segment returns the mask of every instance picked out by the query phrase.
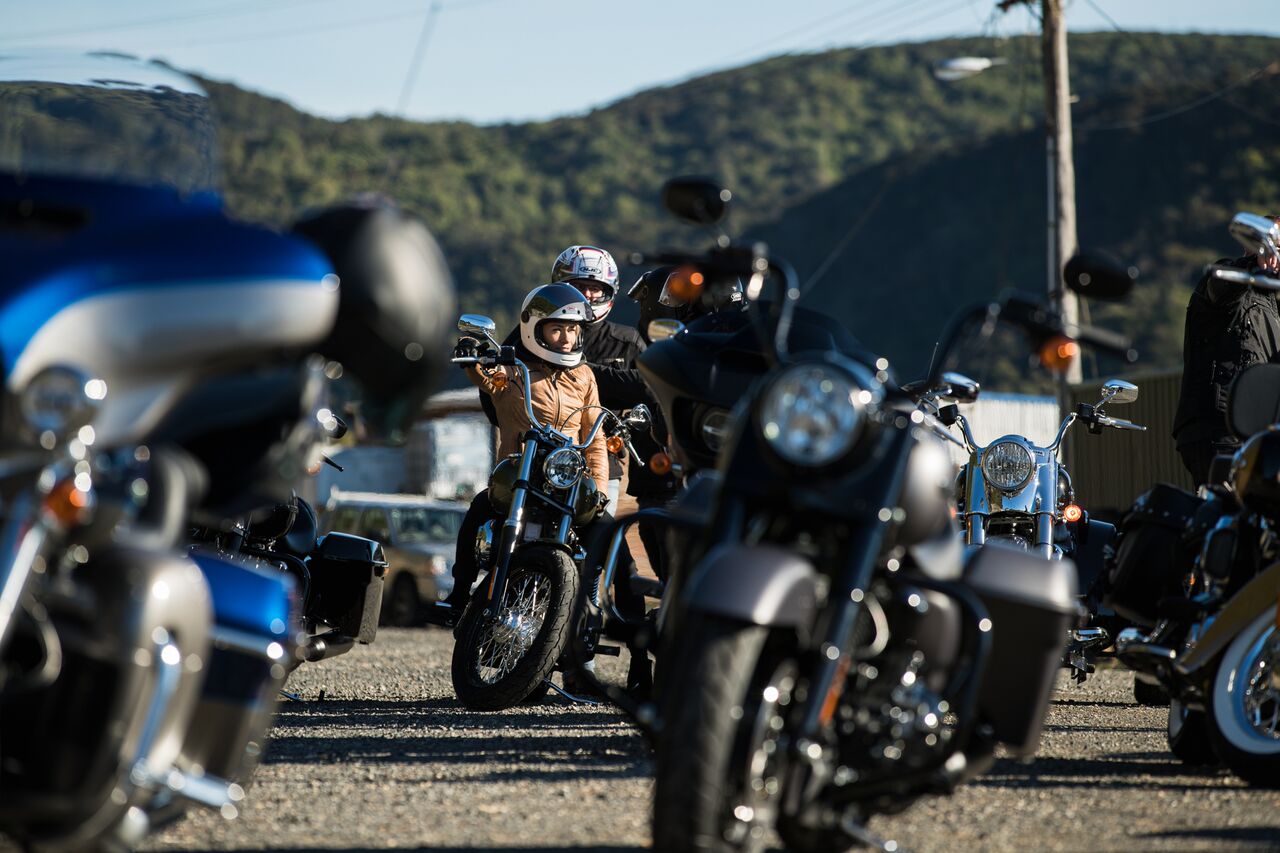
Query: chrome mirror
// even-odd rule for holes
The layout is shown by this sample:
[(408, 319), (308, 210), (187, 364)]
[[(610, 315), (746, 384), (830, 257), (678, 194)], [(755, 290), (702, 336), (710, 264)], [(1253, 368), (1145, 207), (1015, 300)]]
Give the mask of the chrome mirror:
[(942, 382), (949, 386), (950, 390), (941, 396), (959, 403), (972, 403), (978, 399), (980, 392), (980, 383), (962, 374), (954, 372), (945, 372), (942, 377)]
[(1137, 400), (1139, 388), (1134, 384), (1120, 379), (1112, 379), (1106, 381), (1102, 387), (1103, 403), (1109, 403), (1122, 404), (1131, 403)]
[(1280, 258), (1280, 224), (1267, 217), (1247, 212), (1240, 212), (1233, 217), (1228, 229), (1230, 234), (1250, 252), (1274, 258)]
[(649, 340), (656, 343), (674, 336), (684, 330), (684, 324), (677, 320), (664, 318), (652, 320), (647, 329)]
[(646, 404), (636, 404), (629, 411), (624, 421), (630, 429), (642, 431), (648, 430), (652, 424), (652, 415)]
[(492, 341), (496, 326), (493, 320), (483, 315), (463, 314), (458, 321), (458, 330), (464, 333), (484, 338)]

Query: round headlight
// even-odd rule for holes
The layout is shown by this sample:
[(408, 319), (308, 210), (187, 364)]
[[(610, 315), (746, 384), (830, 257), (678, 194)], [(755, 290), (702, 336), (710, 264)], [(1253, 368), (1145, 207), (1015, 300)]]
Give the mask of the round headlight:
[(75, 368), (56, 365), (43, 370), (31, 379), (20, 395), (20, 406), (24, 421), (35, 435), (42, 438), (48, 433), (59, 440), (90, 423), (106, 394), (106, 386), (102, 380), (91, 378)]
[(1030, 477), (1034, 467), (1030, 451), (1022, 444), (1012, 441), (1003, 441), (990, 446), (984, 451), (981, 465), (984, 476), (989, 483), (1003, 490), (1011, 491), (1021, 488)]
[(714, 408), (708, 411), (701, 419), (699, 431), (703, 442), (714, 453), (719, 451), (728, 435), (730, 428), (730, 413), (722, 409)]
[(815, 364), (792, 368), (775, 380), (764, 396), (760, 410), (760, 425), (765, 440), (785, 461), (804, 466), (821, 466), (841, 457), (851, 449), (862, 427), (864, 407), (873, 399), (871, 393), (859, 386), (851, 375), (829, 366)]
[(581, 453), (572, 448), (560, 448), (548, 454), (544, 463), (543, 470), (548, 482), (553, 488), (562, 489), (571, 487), (582, 475), (586, 468), (585, 461)]

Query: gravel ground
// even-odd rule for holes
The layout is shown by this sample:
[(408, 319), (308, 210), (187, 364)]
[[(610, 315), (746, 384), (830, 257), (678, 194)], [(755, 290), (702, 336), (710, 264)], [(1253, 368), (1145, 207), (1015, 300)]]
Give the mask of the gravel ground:
[[(288, 684), (304, 701), (283, 703), (273, 736), (240, 818), (232, 822), (201, 811), (151, 837), (146, 850), (314, 850), (405, 849), (578, 850), (627, 851), (648, 848), (651, 762), (645, 741), (612, 708), (572, 705), (558, 696), (505, 713), (477, 714), (462, 709), (453, 697), (447, 669), (453, 638), (439, 629), (383, 629), (374, 645), (296, 671)], [(1280, 792), (1250, 790), (1224, 773), (1187, 771), (1165, 750), (1164, 709), (1133, 705), (1128, 672), (1102, 671), (1081, 687), (1062, 682), (1053, 704), (1038, 758), (1030, 765), (1001, 759), (988, 773), (950, 797), (923, 801), (898, 816), (875, 818), (872, 829), (912, 850), (987, 851), (1066, 850), (1280, 850)], [(618, 676), (617, 661), (604, 657), (601, 670)]]

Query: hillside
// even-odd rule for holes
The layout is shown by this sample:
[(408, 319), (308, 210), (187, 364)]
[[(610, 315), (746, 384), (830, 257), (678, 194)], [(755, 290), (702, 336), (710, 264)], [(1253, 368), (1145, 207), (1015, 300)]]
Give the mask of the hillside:
[[(240, 216), (284, 223), (305, 209), (369, 190), (388, 192), (429, 221), (451, 258), (465, 310), (490, 312), (505, 324), (521, 294), (545, 277), (555, 253), (572, 242), (597, 242), (623, 261), (631, 250), (702, 238), (670, 223), (657, 207), (657, 188), (671, 174), (709, 172), (733, 188), (738, 199), (730, 229), (764, 237), (807, 275), (817, 268), (867, 207), (866, 221), (808, 299), (818, 301), (911, 372), (957, 298), (1009, 285), (1042, 286), (1044, 175), (1038, 42), (955, 40), (784, 57), (641, 93), (583, 115), (529, 124), (414, 123), (381, 116), (335, 122), (308, 116), (283, 103), (216, 82), (206, 83), (221, 116), (229, 204)], [(1083, 33), (1071, 39), (1082, 243), (1110, 247), (1144, 266), (1147, 286), (1125, 316), (1136, 316), (1150, 356), (1164, 362), (1176, 355), (1188, 276), (1195, 267), (1231, 250), (1224, 223), (1235, 208), (1280, 208), (1280, 188), (1269, 163), (1277, 162), (1275, 77), (1269, 74), (1231, 89), (1227, 96), (1174, 116), (1128, 129), (1089, 131), (1087, 126), (1128, 122), (1182, 108), (1241, 80), (1280, 56), (1280, 39)], [(961, 54), (1005, 55), (1013, 64), (957, 84), (938, 83), (928, 72), (933, 60)]]

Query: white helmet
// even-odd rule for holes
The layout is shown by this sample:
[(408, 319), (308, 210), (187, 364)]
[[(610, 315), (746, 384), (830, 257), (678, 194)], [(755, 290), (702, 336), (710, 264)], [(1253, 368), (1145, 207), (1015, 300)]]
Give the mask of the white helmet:
[(605, 293), (591, 303), (595, 320), (603, 319), (610, 311), (618, 289), (618, 272), (616, 263), (609, 252), (593, 246), (575, 245), (564, 250), (554, 262), (551, 282), (567, 282), (578, 287), (591, 283), (600, 286)]
[(564, 367), (575, 367), (582, 363), (584, 335), (580, 333), (575, 346), (569, 353), (550, 348), (542, 336), (542, 324), (550, 320), (570, 321), (585, 324), (593, 320), (592, 309), (585, 296), (574, 287), (563, 283), (552, 283), (535, 288), (526, 297), (522, 305), (519, 322), (521, 344), (533, 354), (548, 363)]

